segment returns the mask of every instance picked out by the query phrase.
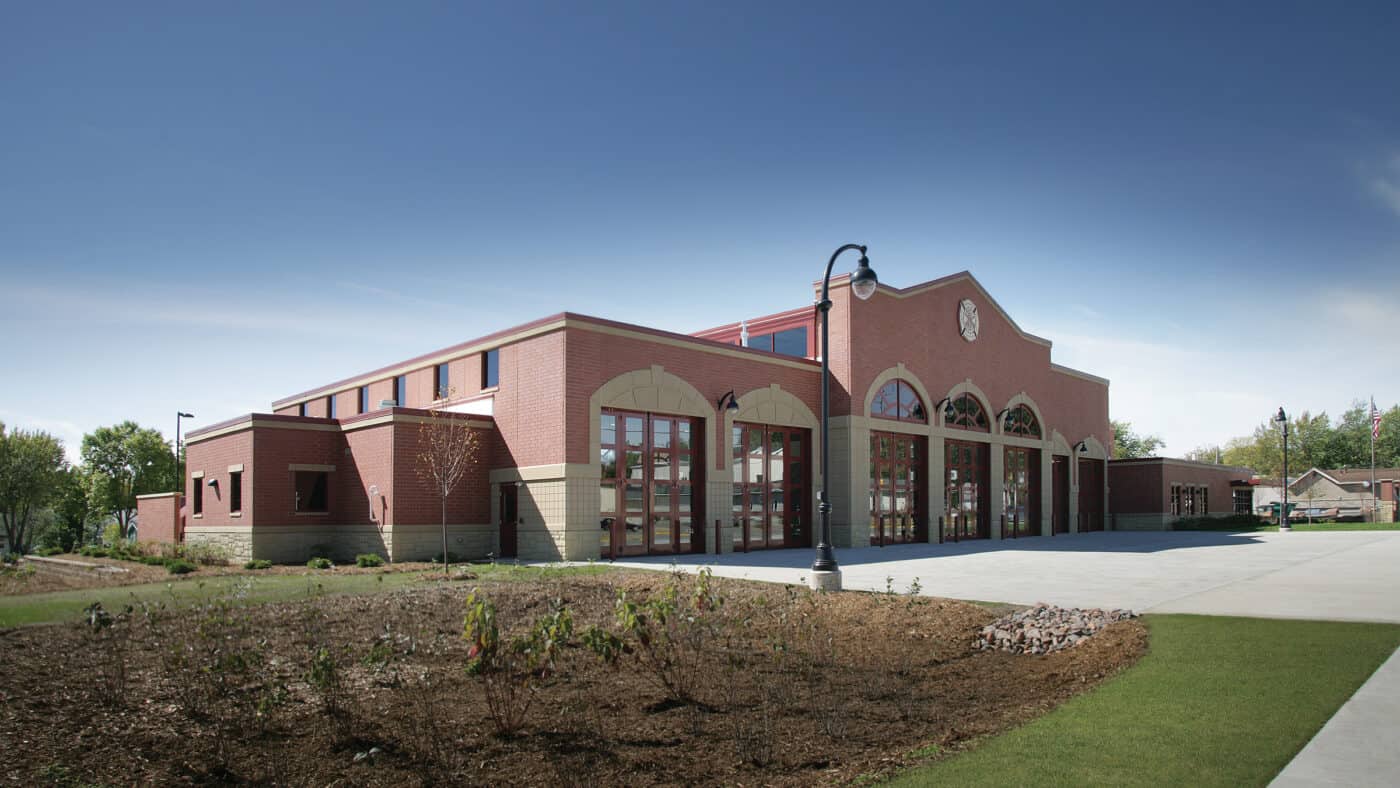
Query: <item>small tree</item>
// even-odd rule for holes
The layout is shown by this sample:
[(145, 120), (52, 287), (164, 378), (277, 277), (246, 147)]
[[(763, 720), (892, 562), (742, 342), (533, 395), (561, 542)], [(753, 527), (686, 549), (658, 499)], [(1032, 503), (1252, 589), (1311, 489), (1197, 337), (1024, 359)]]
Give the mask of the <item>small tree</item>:
[(9, 550), (19, 553), (28, 552), (33, 538), (33, 525), (39, 511), (53, 499), (59, 481), (67, 466), (60, 441), (48, 433), (17, 430), (7, 433), (4, 424), (0, 422), (0, 514)]
[(1111, 424), (1114, 443), (1113, 459), (1128, 459), (1154, 456), (1164, 443), (1160, 437), (1155, 435), (1139, 435), (1133, 431), (1131, 422), (1113, 420)]
[[(441, 512), (442, 557), (445, 577), (449, 568), (447, 520), (447, 506), (449, 497), (466, 471), (477, 462), (480, 451), (480, 439), (476, 431), (469, 426), (467, 416), (442, 410), (439, 404), (428, 410), (428, 417), (421, 423), (419, 433), (417, 475), (439, 496)], [(439, 403), (451, 398), (448, 392)]]

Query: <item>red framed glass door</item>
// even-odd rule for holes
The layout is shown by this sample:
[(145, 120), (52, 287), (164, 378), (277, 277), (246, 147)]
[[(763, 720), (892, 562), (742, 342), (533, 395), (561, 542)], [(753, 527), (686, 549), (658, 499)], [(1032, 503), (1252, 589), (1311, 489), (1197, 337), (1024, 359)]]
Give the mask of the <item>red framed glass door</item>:
[(806, 496), (809, 489), (807, 451), (809, 440), (809, 430), (756, 424), (736, 423), (731, 430), (731, 460), (733, 547), (737, 551), (786, 547), (810, 546), (810, 526), (806, 509)]
[(927, 541), (926, 495), (922, 462), (927, 450), (926, 438), (896, 433), (872, 432), (870, 446), (870, 544), (876, 546)]
[(1004, 472), (1003, 499), (1006, 531), (1002, 536), (1014, 538), (1040, 535), (1041, 508), (1040, 501), (1040, 450), (1006, 446), (1004, 456)]
[(600, 555), (607, 557), (701, 551), (703, 547), (703, 518), (695, 491), (702, 488), (699, 440), (702, 433), (697, 419), (656, 414), (604, 410), (600, 417)]
[(987, 444), (948, 440), (945, 443), (945, 515), (943, 539), (947, 541), (990, 538), (989, 522), (990, 496), (988, 457), (989, 448)]

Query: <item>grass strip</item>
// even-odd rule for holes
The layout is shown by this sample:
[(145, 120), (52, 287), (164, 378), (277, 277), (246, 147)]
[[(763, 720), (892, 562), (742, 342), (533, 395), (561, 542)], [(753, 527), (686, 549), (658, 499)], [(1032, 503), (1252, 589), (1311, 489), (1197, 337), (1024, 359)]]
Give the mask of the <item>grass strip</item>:
[(1150, 651), (1139, 663), (1091, 693), (1076, 698), (1047, 715), (952, 758), (906, 772), (890, 784), (898, 786), (949, 785), (1104, 785), (1125, 786), (1168, 785), (1217, 786), (1266, 785), (1400, 644), (1400, 625), (1279, 620), (1181, 615), (1152, 615), (1143, 617), (1151, 632)]
[[(361, 594), (387, 591), (426, 581), (430, 572), (397, 572), (337, 574), (332, 570), (323, 571), (310, 570), (297, 575), (221, 575), (202, 578), (196, 576), (155, 583), (94, 588), (0, 597), (0, 628), (78, 619), (84, 608), (98, 601), (109, 610), (119, 609), (125, 604), (162, 601), (175, 606), (190, 606), (229, 592), (243, 583), (249, 584), (243, 597), (249, 604), (285, 601), (321, 594)], [(563, 566), (528, 566), (498, 563), (471, 565), (467, 568), (478, 577), (509, 581), (533, 581), (568, 575), (596, 574), (610, 570), (606, 565)]]

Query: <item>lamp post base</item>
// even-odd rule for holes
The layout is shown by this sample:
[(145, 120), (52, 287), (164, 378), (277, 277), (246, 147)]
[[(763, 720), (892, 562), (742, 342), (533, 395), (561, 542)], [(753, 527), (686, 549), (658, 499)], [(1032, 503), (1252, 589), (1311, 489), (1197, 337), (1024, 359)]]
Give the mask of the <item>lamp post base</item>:
[(809, 572), (809, 586), (811, 590), (818, 591), (833, 592), (842, 590), (842, 574), (840, 569), (834, 570), (814, 570)]
[(1279, 527), (1279, 532), (1290, 532), (1293, 530), (1289, 524), (1284, 524)]

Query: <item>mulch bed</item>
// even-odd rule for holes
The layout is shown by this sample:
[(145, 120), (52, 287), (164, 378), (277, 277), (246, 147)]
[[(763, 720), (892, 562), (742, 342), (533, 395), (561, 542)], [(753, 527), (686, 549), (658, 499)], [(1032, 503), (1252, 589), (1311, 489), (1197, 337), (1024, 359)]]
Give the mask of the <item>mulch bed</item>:
[[(560, 598), (572, 613), (576, 633), (591, 624), (611, 627), (617, 591), (639, 600), (679, 583), (683, 599), (696, 581), (654, 573), (615, 572), (599, 576), (566, 576), (533, 582), (432, 583), (390, 592), (244, 607), (227, 601), (192, 610), (142, 612), (99, 629), (83, 623), (0, 630), (0, 781), (16, 784), (75, 781), (120, 784), (229, 783), (384, 785), (842, 784), (862, 775), (889, 773), (930, 756), (932, 744), (945, 753), (1033, 718), (1132, 664), (1146, 650), (1146, 630), (1135, 620), (1114, 624), (1073, 648), (1042, 657), (978, 651), (972, 643), (996, 614), (971, 604), (950, 600), (861, 593), (817, 594), (789, 587), (716, 579), (724, 624), (703, 641), (695, 703), (669, 702), (654, 677), (628, 655), (610, 668), (582, 645), (571, 644), (533, 700), (523, 732), (507, 738), (495, 735), (480, 679), (467, 675), (462, 602), (473, 586), (496, 604), (502, 629), (521, 632)], [(313, 657), (324, 644), (339, 667), (339, 692), (316, 690), (310, 681)]]
[[(265, 570), (244, 570), (240, 562), (227, 565), (199, 565), (196, 571), (185, 575), (171, 575), (164, 566), (143, 564), (136, 561), (81, 556), (77, 554), (59, 554), (56, 558), (128, 570), (122, 573), (55, 571), (38, 562), (24, 564), (33, 568), (32, 572), (10, 571), (0, 575), (0, 596), (143, 584), (155, 582), (175, 582), (192, 581), (230, 575), (251, 575), (256, 576), (319, 573), (332, 570), (312, 570), (303, 565), (275, 565)], [(336, 565), (333, 571), (337, 574), (371, 574), (399, 571), (422, 571), (438, 566), (425, 562), (402, 562), (375, 568), (361, 568), (351, 564)]]

